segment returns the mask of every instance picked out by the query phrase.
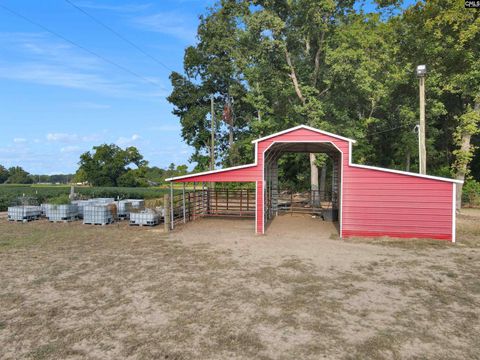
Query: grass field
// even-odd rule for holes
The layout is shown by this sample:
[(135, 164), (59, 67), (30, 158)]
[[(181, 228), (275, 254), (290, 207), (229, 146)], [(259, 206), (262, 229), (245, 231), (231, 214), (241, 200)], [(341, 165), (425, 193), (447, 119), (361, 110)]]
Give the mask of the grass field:
[(346, 241), (335, 239), (335, 228), (330, 224), (306, 217), (284, 216), (276, 218), (265, 236), (253, 236), (253, 221), (204, 219), (186, 225), (169, 234), (164, 234), (160, 228), (130, 228), (123, 224), (104, 227), (85, 226), (78, 223), (56, 224), (41, 221), (17, 225), (0, 219), (0, 359), (67, 359), (306, 359), (332, 358), (345, 359), (475, 359), (480, 352), (480, 210), (467, 210), (458, 219), (458, 243), (454, 245), (441, 241), (362, 239)]

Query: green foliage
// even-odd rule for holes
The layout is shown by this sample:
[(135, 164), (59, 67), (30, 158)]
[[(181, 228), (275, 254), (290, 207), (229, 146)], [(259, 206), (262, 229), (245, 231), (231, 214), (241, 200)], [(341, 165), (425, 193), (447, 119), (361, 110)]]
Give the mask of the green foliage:
[[(80, 156), (79, 169), (80, 173), (77, 173), (79, 178), (84, 177), (91, 185), (98, 186), (120, 186), (124, 185), (131, 186), (140, 186), (147, 183), (142, 179), (143, 173), (143, 168), (147, 166), (148, 162), (144, 160), (138, 149), (133, 146), (123, 149), (114, 144), (101, 144), (103, 145), (93, 147), (94, 152), (85, 152)], [(137, 168), (131, 168), (132, 165)]]
[(460, 116), (456, 130), (454, 134), (454, 139), (459, 148), (455, 149), (453, 153), (455, 156), (455, 161), (452, 168), (458, 173), (460, 173), (464, 176), (469, 174), (468, 166), (472, 160), (476, 149), (474, 145), (469, 144), (469, 146), (464, 145), (465, 137), (467, 137), (469, 143), (471, 136), (480, 133), (480, 110), (473, 110), (469, 105), (466, 112)]
[[(171, 73), (173, 91), (169, 98), (181, 123), (183, 139), (196, 150), (191, 159), (199, 164), (195, 170), (206, 170), (209, 164), (210, 128), (210, 93), (215, 95), (215, 113), (218, 120), (226, 97), (233, 97), (235, 101), (234, 146), (229, 145), (224, 125), (217, 132), (216, 159), (225, 166), (236, 165), (252, 161), (251, 140), (299, 124), (307, 124), (357, 139), (354, 155), (357, 162), (414, 171), (418, 170), (417, 135), (412, 131), (418, 122), (418, 81), (414, 74), (415, 65), (426, 63), (429, 71), (426, 79), (427, 165), (429, 174), (442, 175), (455, 163), (469, 165), (473, 148), (467, 149), (468, 154), (458, 150), (458, 134), (469, 132), (473, 135), (478, 127), (478, 120), (472, 110), (479, 95), (480, 73), (480, 25), (476, 12), (464, 8), (462, 1), (422, 0), (402, 11), (397, 0), (378, 0), (375, 13), (366, 13), (354, 5), (354, 1), (311, 0), (277, 1), (237, 0), (219, 2), (202, 17), (198, 32), (198, 43), (185, 51), (184, 74)], [(299, 160), (296, 174), (287, 168), (282, 170), (287, 182), (303, 184), (309, 176), (309, 165)], [(290, 166), (292, 162), (286, 161), (281, 166)]]
[(63, 194), (56, 197), (48, 199), (48, 203), (50, 204), (57, 205), (61, 205), (70, 204), (71, 202), (68, 195), (67, 194)]
[(12, 167), (8, 169), (8, 174), (9, 174), (8, 178), (6, 182), (10, 184), (29, 184), (33, 183), (33, 180), (29, 173), (19, 166), (15, 166), (17, 167)]
[(463, 188), (462, 197), (462, 201), (465, 203), (469, 204), (471, 206), (480, 206), (480, 182), (472, 179), (465, 181)]
[(149, 181), (157, 184), (161, 184), (165, 183), (165, 179), (173, 177), (180, 176), (188, 174), (188, 169), (187, 165), (180, 165), (176, 166), (175, 164), (171, 163), (167, 169), (163, 169), (156, 167), (149, 167), (145, 169), (145, 178)]
[(0, 184), (2, 184), (7, 181), (8, 177), (9, 177), (9, 173), (7, 169), (4, 166), (0, 165)]

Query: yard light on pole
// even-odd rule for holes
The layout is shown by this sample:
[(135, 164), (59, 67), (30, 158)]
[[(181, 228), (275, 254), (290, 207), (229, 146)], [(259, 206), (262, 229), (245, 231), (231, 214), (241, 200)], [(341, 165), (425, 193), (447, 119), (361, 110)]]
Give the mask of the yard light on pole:
[(419, 174), (426, 174), (426, 157), (425, 134), (425, 77), (427, 72), (426, 65), (418, 65), (416, 69), (416, 74), (419, 79), (419, 95), (420, 115), (420, 119), (418, 135), (419, 149)]

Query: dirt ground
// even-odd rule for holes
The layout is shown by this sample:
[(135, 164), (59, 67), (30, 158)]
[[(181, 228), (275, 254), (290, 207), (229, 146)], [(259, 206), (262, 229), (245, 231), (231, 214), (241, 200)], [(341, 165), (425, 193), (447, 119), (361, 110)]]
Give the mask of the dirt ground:
[(53, 224), (43, 221), (17, 225), (0, 218), (0, 359), (319, 359), (480, 359), (480, 210), (467, 210), (458, 219), (458, 242), (454, 245), (440, 241), (379, 239), (339, 240), (333, 224), (309, 217), (284, 215), (275, 219), (265, 236), (254, 236), (252, 220), (203, 219), (183, 226), (167, 235), (159, 228), (130, 228), (124, 224), (103, 227), (87, 226), (79, 223)]

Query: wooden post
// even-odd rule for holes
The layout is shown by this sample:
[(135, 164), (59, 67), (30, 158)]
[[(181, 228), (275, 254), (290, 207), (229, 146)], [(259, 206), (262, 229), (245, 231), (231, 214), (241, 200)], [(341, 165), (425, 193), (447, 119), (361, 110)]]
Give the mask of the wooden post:
[(185, 192), (185, 183), (183, 183), (182, 195), (182, 199), (183, 215), (183, 222), (186, 223), (186, 209)]
[(201, 210), (202, 212), (202, 216), (206, 215), (205, 214), (206, 199), (205, 184), (206, 183), (202, 182), (202, 206)]
[(193, 186), (193, 220), (197, 219), (196, 218), (197, 199), (196, 198), (196, 184), (194, 181)]
[(291, 193), (291, 206), (290, 204), (291, 210), (291, 216), (293, 216), (293, 190)]
[(425, 76), (421, 76), (419, 79), (419, 91), (420, 115), (419, 138), (419, 174), (426, 174), (426, 157), (425, 134)]
[(174, 206), (173, 197), (173, 183), (170, 183), (170, 202), (171, 206), (170, 211), (171, 217), (170, 215), (171, 222), (170, 220), (171, 226), (172, 231), (174, 228), (174, 211), (173, 204)]
[(169, 207), (170, 202), (169, 195), (167, 192), (165, 195), (164, 193), (164, 230), (165, 232), (169, 232), (170, 230), (170, 211)]
[(240, 189), (240, 216), (242, 216), (242, 212), (243, 198), (243, 189)]
[(210, 151), (211, 159), (210, 169), (214, 171), (215, 165), (215, 121), (214, 100), (214, 96), (212, 93), (211, 98), (211, 147)]

